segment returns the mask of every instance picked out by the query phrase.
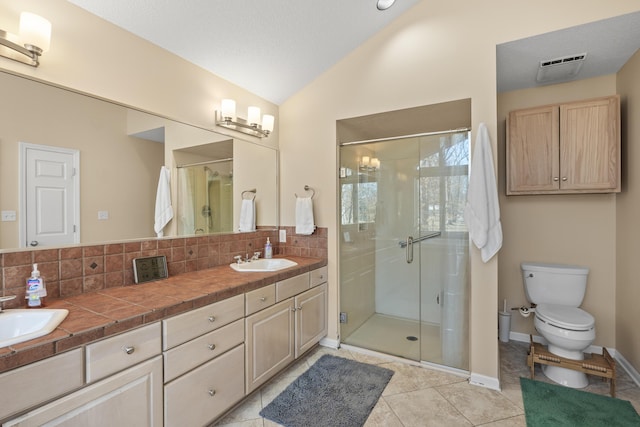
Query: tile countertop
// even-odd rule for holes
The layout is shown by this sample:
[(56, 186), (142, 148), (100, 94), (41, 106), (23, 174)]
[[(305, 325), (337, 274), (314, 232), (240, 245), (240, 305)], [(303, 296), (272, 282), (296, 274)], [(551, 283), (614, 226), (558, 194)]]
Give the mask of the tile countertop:
[(64, 308), (70, 310), (67, 318), (51, 333), (42, 337), (0, 349), (0, 373), (37, 361), (108, 336), (123, 332), (139, 326), (157, 321), (274, 283), (327, 265), (327, 259), (286, 256), (299, 265), (275, 272), (236, 272), (227, 265), (223, 265), (204, 270), (176, 275), (163, 280), (128, 286), (104, 289), (99, 291), (48, 301), (46, 308)]

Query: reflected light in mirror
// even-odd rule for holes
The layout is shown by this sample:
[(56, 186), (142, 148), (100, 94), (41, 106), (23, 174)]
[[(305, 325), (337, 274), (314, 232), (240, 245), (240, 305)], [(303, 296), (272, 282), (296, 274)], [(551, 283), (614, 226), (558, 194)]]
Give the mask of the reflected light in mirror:
[(249, 107), (248, 108), (248, 118), (247, 120), (250, 125), (257, 125), (261, 122), (260, 115), (261, 117), (261, 112), (259, 107), (251, 106)]
[(234, 120), (236, 115), (236, 105), (235, 100), (231, 99), (223, 99), (221, 103), (221, 112), (224, 119), (227, 119)]

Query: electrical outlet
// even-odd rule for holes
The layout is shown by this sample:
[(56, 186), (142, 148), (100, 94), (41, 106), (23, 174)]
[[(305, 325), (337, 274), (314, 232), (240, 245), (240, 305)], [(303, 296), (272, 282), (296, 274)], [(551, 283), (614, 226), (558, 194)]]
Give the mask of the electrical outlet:
[(286, 230), (282, 229), (283, 230), (279, 230), (279, 242), (286, 243), (287, 238), (286, 233), (287, 235)]
[(1, 221), (16, 221), (16, 211), (1, 211)]

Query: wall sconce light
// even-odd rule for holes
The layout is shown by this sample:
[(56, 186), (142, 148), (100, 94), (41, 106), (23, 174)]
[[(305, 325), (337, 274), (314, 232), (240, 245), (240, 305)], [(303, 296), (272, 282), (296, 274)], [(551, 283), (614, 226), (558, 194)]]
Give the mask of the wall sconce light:
[(380, 162), (378, 158), (371, 158), (368, 156), (362, 156), (359, 167), (364, 170), (370, 171), (374, 171), (378, 170), (380, 166)]
[(47, 20), (35, 14), (27, 12), (22, 12), (20, 18), (19, 33), (19, 37), (0, 29), (0, 56), (8, 58), (37, 68), (39, 64), (39, 58), (42, 53), (48, 51), (50, 45), (51, 27), (51, 23)]
[(230, 99), (223, 99), (221, 103), (221, 112), (216, 111), (216, 125), (262, 138), (267, 137), (273, 131), (275, 122), (274, 116), (265, 114), (261, 117), (260, 108), (252, 106), (248, 107), (248, 114), (246, 120), (236, 116), (236, 104), (234, 100)]

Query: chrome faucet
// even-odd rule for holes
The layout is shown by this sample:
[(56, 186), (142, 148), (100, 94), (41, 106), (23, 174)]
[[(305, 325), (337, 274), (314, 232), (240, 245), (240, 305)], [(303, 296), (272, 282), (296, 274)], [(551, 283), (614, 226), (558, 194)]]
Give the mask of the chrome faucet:
[(245, 262), (242, 260), (242, 256), (240, 255), (236, 255), (235, 257), (234, 255), (234, 260), (235, 260), (237, 264), (241, 264)]
[[(7, 301), (12, 300), (16, 298), (16, 295), (14, 295), (10, 296), (0, 297), (0, 303)], [(0, 306), (0, 313), (2, 313), (3, 309), (1, 305)]]
[(251, 260), (258, 260), (261, 254), (261, 252), (260, 251), (256, 251), (255, 253), (254, 251), (253, 258), (252, 256)]

